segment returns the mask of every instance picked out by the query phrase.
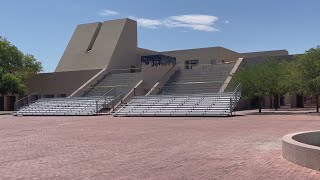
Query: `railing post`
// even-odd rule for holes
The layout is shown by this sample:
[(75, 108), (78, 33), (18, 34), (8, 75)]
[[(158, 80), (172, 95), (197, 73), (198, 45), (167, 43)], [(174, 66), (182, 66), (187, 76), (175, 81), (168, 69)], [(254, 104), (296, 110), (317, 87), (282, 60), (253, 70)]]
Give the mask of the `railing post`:
[(234, 108), (234, 114), (235, 116), (235, 111), (236, 105), (238, 101), (238, 92), (236, 91), (235, 95)]
[(106, 108), (106, 94), (104, 97), (104, 108)]
[(114, 112), (114, 100), (116, 99), (112, 100), (112, 108)]
[(136, 88), (134, 86), (134, 97), (136, 94)]
[(230, 113), (232, 117), (232, 97), (230, 97)]
[(96, 113), (98, 113), (98, 101), (96, 101)]

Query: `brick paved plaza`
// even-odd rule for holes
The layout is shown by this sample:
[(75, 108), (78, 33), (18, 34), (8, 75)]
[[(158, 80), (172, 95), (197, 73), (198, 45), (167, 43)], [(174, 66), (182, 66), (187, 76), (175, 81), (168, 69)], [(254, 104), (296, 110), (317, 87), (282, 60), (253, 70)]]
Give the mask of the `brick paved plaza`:
[(281, 137), (286, 134), (299, 131), (320, 129), (320, 116), (312, 115), (274, 115), (258, 116), (252, 115), (227, 118), (116, 118), (109, 116), (83, 117), (15, 117), (3, 114), (0, 118), (0, 179), (136, 179), (320, 179), (320, 173), (288, 162), (281, 157)]

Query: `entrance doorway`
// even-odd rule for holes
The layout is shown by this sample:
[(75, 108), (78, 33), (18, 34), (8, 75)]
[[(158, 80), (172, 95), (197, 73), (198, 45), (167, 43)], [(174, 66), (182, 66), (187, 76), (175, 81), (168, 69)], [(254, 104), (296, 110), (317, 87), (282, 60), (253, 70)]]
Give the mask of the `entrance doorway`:
[(8, 96), (6, 97), (7, 101), (6, 99), (7, 103), (7, 109), (4, 110), (13, 111), (14, 109), (14, 104), (16, 100), (16, 97), (14, 96)]
[(193, 67), (198, 65), (199, 64), (199, 60), (189, 60), (185, 61), (185, 69), (192, 69)]
[(0, 96), (0, 111), (4, 111), (4, 97), (2, 96)]

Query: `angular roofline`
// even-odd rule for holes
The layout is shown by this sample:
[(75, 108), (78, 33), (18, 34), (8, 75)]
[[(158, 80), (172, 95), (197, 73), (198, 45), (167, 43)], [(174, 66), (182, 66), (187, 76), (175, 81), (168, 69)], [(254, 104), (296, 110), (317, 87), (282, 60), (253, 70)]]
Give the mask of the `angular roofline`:
[(215, 48), (216, 49), (223, 49), (228, 50), (233, 52), (238, 53), (238, 52), (225, 48), (221, 46), (216, 46), (214, 47), (206, 47), (198, 48), (184, 49), (177, 50), (163, 51), (159, 51), (157, 52), (164, 53), (170, 52), (181, 51), (185, 51), (196, 50), (211, 49)]
[(242, 53), (240, 54), (245, 54), (258, 53), (264, 53), (278, 51), (284, 51), (288, 52), (289, 55), (289, 51), (285, 49), (281, 49), (279, 50), (272, 50), (264, 51), (260, 51), (248, 52)]

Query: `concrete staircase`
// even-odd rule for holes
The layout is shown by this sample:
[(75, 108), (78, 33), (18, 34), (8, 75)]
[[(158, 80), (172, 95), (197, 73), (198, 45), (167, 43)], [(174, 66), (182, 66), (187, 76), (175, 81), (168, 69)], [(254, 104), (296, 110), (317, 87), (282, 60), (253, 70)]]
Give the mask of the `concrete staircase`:
[(220, 89), (230, 73), (231, 69), (233, 68), (233, 64), (218, 64), (216, 65), (211, 65), (195, 67), (192, 69), (182, 69), (177, 71), (174, 75), (162, 89), (159, 94), (167, 95), (174, 94), (188, 94), (211, 93), (217, 93)]
[(127, 92), (133, 88), (141, 79), (142, 79), (140, 71), (135, 73), (129, 73), (111, 74), (107, 76), (99, 82), (93, 87), (85, 94), (84, 93), (84, 97), (93, 97), (106, 95), (109, 96), (116, 96)]

